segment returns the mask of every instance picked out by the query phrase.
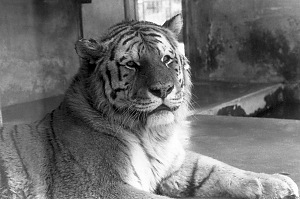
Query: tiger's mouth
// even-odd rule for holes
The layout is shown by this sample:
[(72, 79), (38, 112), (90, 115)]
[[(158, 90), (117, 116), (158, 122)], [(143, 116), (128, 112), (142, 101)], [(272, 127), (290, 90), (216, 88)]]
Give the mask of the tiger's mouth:
[(147, 115), (146, 126), (149, 127), (157, 126), (162, 125), (170, 124), (175, 121), (175, 116), (174, 111), (180, 107), (168, 107), (167, 105), (163, 104), (162, 104), (160, 105), (148, 114)]
[(148, 114), (149, 115), (155, 114), (162, 111), (172, 112), (177, 110), (179, 107), (177, 107), (171, 108), (165, 105), (166, 104), (162, 104)]

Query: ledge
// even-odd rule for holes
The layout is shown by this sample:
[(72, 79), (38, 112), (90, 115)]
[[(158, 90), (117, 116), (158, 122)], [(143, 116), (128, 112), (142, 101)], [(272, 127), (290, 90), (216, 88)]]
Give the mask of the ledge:
[[(282, 83), (272, 84), (249, 84), (231, 83), (215, 82), (211, 82), (212, 85), (204, 84), (196, 84), (193, 92), (194, 110), (192, 113), (194, 115), (219, 115), (242, 116), (254, 116), (259, 113), (268, 109), (273, 106), (277, 105), (283, 101), (284, 86)], [(203, 91), (207, 90), (210, 89), (209, 93), (203, 93)]]

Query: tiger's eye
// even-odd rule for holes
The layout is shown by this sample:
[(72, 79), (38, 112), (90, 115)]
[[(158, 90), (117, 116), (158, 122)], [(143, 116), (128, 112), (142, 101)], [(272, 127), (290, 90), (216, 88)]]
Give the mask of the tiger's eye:
[(128, 61), (126, 64), (127, 67), (132, 68), (137, 68), (138, 65), (136, 65), (138, 64), (133, 61)]
[(162, 62), (167, 65), (171, 63), (173, 61), (171, 57), (169, 55), (165, 55), (163, 58)]

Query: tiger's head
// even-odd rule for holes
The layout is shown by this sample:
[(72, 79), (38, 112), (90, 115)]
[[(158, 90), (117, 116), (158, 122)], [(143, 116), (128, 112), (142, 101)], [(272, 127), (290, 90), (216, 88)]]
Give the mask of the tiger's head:
[(190, 89), (191, 85), (188, 61), (185, 57), (178, 49), (178, 44), (177, 37), (181, 30), (182, 26), (182, 20), (181, 15), (176, 15), (161, 26), (150, 22), (138, 21), (123, 22), (111, 27), (105, 35), (98, 41), (91, 39), (82, 39), (77, 42), (75, 47), (78, 54), (83, 60), (83, 63), (76, 78), (77, 81), (82, 82), (88, 100), (93, 108), (100, 112), (105, 116), (126, 126), (139, 125), (151, 127), (155, 126), (172, 124), (181, 120), (187, 115), (190, 96)]

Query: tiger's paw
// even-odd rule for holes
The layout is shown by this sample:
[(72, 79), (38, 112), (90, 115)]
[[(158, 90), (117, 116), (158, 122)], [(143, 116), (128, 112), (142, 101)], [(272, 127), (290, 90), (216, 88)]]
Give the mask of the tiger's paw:
[(289, 177), (285, 175), (279, 174), (267, 175), (269, 174), (255, 174), (251, 173), (245, 180), (245, 178), (240, 182), (242, 182), (239, 186), (239, 190), (235, 190), (233, 189), (231, 194), (236, 197), (248, 198), (250, 199), (254, 198), (271, 199), (299, 199), (299, 192), (298, 187), (294, 181)]

